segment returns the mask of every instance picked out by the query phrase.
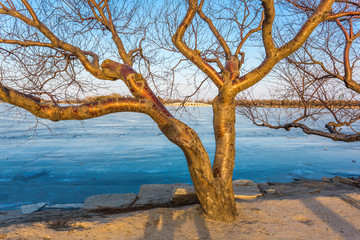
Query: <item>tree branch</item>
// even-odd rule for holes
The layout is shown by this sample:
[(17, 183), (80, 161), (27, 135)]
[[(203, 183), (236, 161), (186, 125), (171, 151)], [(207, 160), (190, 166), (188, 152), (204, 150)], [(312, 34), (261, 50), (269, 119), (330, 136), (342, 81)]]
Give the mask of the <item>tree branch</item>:
[(208, 63), (201, 58), (200, 54), (190, 48), (184, 43), (183, 38), (185, 32), (191, 23), (198, 9), (197, 2), (196, 0), (189, 0), (189, 7), (187, 12), (181, 23), (178, 27), (175, 33), (172, 37), (172, 42), (176, 47), (186, 58), (192, 62), (210, 78), (219, 89), (223, 84), (222, 78), (215, 69), (211, 67)]
[(149, 87), (145, 78), (143, 78), (141, 74), (137, 73), (134, 69), (127, 65), (118, 63), (111, 60), (107, 59), (101, 65), (105, 74), (111, 78), (122, 79), (129, 89), (134, 96), (140, 99), (147, 99), (154, 103), (159, 109), (162, 112), (169, 117), (173, 117), (170, 113), (157, 97), (155, 95)]
[(203, 59), (207, 62), (215, 62), (221, 71), (224, 70), (224, 67), (219, 58), (215, 58), (209, 59), (210, 58), (205, 58)]
[(330, 14), (327, 18), (327, 20), (331, 20), (338, 19), (342, 17), (353, 16), (360, 16), (360, 12), (356, 11), (358, 12), (343, 12), (335, 14)]
[[(16, 45), (19, 45), (23, 47), (32, 47), (30, 46), (43, 47), (50, 48), (56, 50), (62, 54), (66, 56), (77, 56), (72, 53), (65, 52), (60, 49), (56, 48), (52, 43), (45, 43), (34, 41), (24, 40), (26, 41), (15, 40), (1, 39), (0, 37), (0, 43)], [(93, 59), (92, 63), (95, 67), (99, 68), (99, 57), (94, 52), (90, 51), (83, 51), (82, 50), (83, 54), (91, 56)]]
[(26, 8), (29, 12), (35, 22), (40, 23), (40, 22), (36, 14), (33, 9), (28, 2), (29, 1), (23, 0), (20, 1), (25, 5)]
[(322, 22), (326, 20), (327, 20), (328, 15), (332, 7), (334, 0), (324, 0), (320, 2), (320, 3), (313, 13), (309, 18), (303, 25), (299, 31), (295, 36), (294, 38), (284, 45), (279, 49), (279, 55), (283, 58), (288, 56), (295, 51), (300, 48), (316, 27)]
[(35, 41), (31, 41), (27, 40), (23, 41), (18, 40), (4, 39), (0, 38), (0, 43), (8, 44), (12, 44), (24, 46), (24, 47), (35, 46), (51, 48), (55, 48), (53, 44), (51, 43), (44, 43)]
[(262, 34), (263, 42), (265, 49), (267, 59), (268, 58), (275, 55), (277, 50), (274, 43), (272, 35), (272, 30), (273, 24), (275, 17), (275, 10), (274, 1), (272, 0), (263, 0), (262, 3), (264, 10), (264, 19), (262, 25)]
[(344, 66), (344, 70), (345, 74), (342, 80), (345, 82), (346, 87), (347, 87), (359, 93), (360, 93), (360, 84), (359, 84), (353, 80), (352, 75), (352, 69), (350, 65), (350, 60), (349, 56), (351, 47), (352, 44), (354, 39), (360, 36), (360, 35), (354, 35), (353, 32), (352, 24), (351, 20), (349, 20), (350, 28), (350, 32), (348, 33), (344, 26), (343, 26), (339, 20), (339, 19), (334, 20), (343, 33), (345, 37), (345, 46), (343, 56)]
[(274, 11), (274, 4), (272, 0), (263, 0), (264, 11), (265, 17), (263, 25), (263, 40), (266, 52), (266, 56), (262, 63), (256, 68), (247, 74), (233, 81), (233, 86), (236, 94), (252, 86), (258, 82), (270, 72), (271, 70), (280, 60), (285, 58), (299, 49), (317, 26), (323, 21), (325, 21), (328, 14), (331, 9), (334, 0), (322, 0), (314, 12), (304, 24), (294, 38), (280, 48), (275, 48), (272, 38), (271, 33), (272, 24), (275, 12)]
[(67, 120), (81, 120), (93, 118), (116, 112), (135, 112), (144, 113), (150, 116), (158, 123), (163, 123), (167, 121), (168, 116), (160, 112), (156, 106), (151, 102), (145, 99), (119, 98), (111, 98), (110, 95), (107, 99), (88, 103), (86, 103), (75, 106), (71, 106), (61, 107), (57, 105), (49, 104), (43, 102), (38, 98), (31, 96), (1, 85), (0, 90), (0, 98), (6, 102), (24, 109), (38, 117), (54, 121)]
[(339, 141), (350, 142), (359, 141), (360, 139), (360, 133), (350, 134), (346, 134), (338, 132), (335, 132), (331, 133), (318, 130), (310, 128), (307, 126), (303, 124), (299, 123), (289, 123), (291, 124), (287, 124), (280, 126), (277, 127), (279, 128), (283, 128), (289, 131), (292, 127), (296, 128), (300, 128), (302, 129), (304, 133), (308, 134), (317, 135), (323, 137), (329, 138), (335, 141)]
[[(118, 51), (119, 54), (124, 63), (130, 66), (134, 65), (131, 59), (130, 54), (126, 53), (126, 51), (123, 43), (119, 35), (113, 22), (111, 12), (107, 0), (103, 1), (98, 4), (95, 0), (88, 0), (89, 7), (91, 8), (94, 15), (98, 22), (100, 22), (107, 30), (111, 32), (113, 41), (117, 47)], [(108, 17), (106, 17), (104, 10), (105, 7)], [(100, 14), (100, 16), (96, 13), (95, 8)], [(101, 6), (102, 2), (105, 5)]]
[(240, 52), (243, 45), (246, 41), (252, 34), (261, 30), (262, 29), (262, 25), (264, 21), (265, 15), (263, 11), (261, 20), (257, 28), (253, 29), (250, 30), (241, 41), (239, 44), (235, 53), (235, 55), (238, 55)]
[(202, 5), (203, 7), (204, 0), (201, 0), (201, 1), (197, 10), (198, 13), (201, 18), (205, 21), (216, 38), (225, 52), (225, 56), (227, 57), (231, 56), (231, 51), (228, 45), (224, 39), (214, 25), (210, 18), (205, 15), (202, 10)]
[(341, 3), (345, 3), (353, 5), (358, 7), (359, 9), (360, 7), (360, 3), (356, 0), (357, 1), (343, 0), (335, 0), (335, 2)]
[(70, 52), (79, 59), (82, 64), (86, 70), (96, 77), (100, 79), (109, 79), (102, 72), (97, 65), (96, 61), (97, 57), (94, 57), (94, 54), (92, 54), (94, 60), (95, 60), (94, 64), (88, 59), (84, 51), (79, 48), (72, 45), (61, 40), (41, 22), (36, 18), (38, 20), (32, 20), (28, 18), (24, 15), (14, 9), (9, 9), (4, 7), (0, 9), (0, 14), (5, 14), (16, 18), (20, 20), (26, 24), (35, 28), (39, 30), (46, 38), (50, 40), (51, 46), (46, 44), (46, 47), (61, 49), (66, 52)]

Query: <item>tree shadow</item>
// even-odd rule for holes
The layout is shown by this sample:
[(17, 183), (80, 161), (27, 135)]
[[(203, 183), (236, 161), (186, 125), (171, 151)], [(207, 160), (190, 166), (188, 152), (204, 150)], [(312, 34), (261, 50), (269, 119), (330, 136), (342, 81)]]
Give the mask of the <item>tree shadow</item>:
[[(345, 239), (354, 239), (353, 236), (360, 236), (360, 229), (358, 229), (350, 222), (346, 220), (342, 217), (326, 206), (315, 198), (309, 198), (305, 199), (302, 199), (301, 202), (324, 222), (336, 232)], [(356, 201), (355, 199), (351, 199), (352, 203), (351, 205), (348, 200), (343, 200), (351, 197), (345, 196), (339, 196), (338, 198), (344, 201), (353, 207), (360, 209), (360, 202)], [(353, 202), (357, 202), (356, 204)]]
[(208, 229), (200, 206), (198, 205), (190, 212), (186, 210), (182, 211), (178, 209), (157, 209), (153, 211), (149, 212), (149, 215), (145, 227), (143, 239), (167, 239), (165, 240), (177, 239), (177, 235), (174, 233), (187, 224), (191, 225), (196, 226), (196, 232), (181, 232), (183, 238), (190, 239), (211, 239), (210, 234)]
[(344, 196), (340, 196), (339, 199), (352, 206), (353, 207), (358, 208), (356, 209), (360, 210), (360, 201), (353, 198), (347, 195), (342, 195)]

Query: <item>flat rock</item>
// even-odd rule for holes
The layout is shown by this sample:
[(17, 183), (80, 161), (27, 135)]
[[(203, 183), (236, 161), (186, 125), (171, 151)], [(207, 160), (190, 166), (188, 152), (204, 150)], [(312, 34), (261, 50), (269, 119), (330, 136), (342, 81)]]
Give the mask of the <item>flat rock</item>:
[(350, 185), (351, 186), (360, 187), (360, 181), (356, 179), (344, 178), (345, 177), (336, 176), (331, 179), (335, 182), (338, 182), (344, 184)]
[(257, 184), (258, 188), (262, 191), (265, 191), (270, 188), (270, 185), (269, 184), (265, 182), (266, 183), (259, 183)]
[(171, 201), (173, 203), (176, 205), (182, 205), (198, 203), (199, 201), (196, 194), (195, 190), (193, 186), (175, 186), (172, 196)]
[(83, 204), (81, 203), (71, 203), (69, 204), (57, 204), (47, 205), (43, 208), (46, 209), (53, 209), (70, 210), (78, 209), (82, 208)]
[(133, 204), (137, 197), (137, 194), (132, 193), (128, 193), (126, 194), (111, 194), (97, 195), (91, 196), (85, 199), (85, 200), (82, 207), (84, 209), (90, 210), (94, 210), (109, 209), (109, 208), (116, 209), (124, 209), (129, 208)]
[(138, 194), (138, 199), (133, 205), (133, 207), (141, 207), (158, 206), (171, 205), (172, 203), (172, 198), (174, 190), (177, 187), (188, 187), (192, 185), (186, 184), (150, 184), (148, 185), (142, 185)]
[(276, 189), (270, 188), (266, 190), (266, 194), (269, 195), (278, 195), (278, 192), (277, 194)]
[(1, 223), (8, 220), (13, 219), (20, 218), (24, 216), (21, 210), (20, 209), (16, 209), (18, 210), (4, 211), (0, 212), (0, 225), (1, 227)]
[(23, 205), (21, 206), (21, 210), (23, 214), (29, 214), (40, 210), (45, 206), (48, 204), (45, 202), (39, 202), (41, 203), (31, 204)]
[(274, 187), (276, 195), (283, 196), (294, 196), (304, 194), (313, 194), (320, 193), (322, 190), (322, 188), (313, 188), (305, 187), (302, 185), (288, 184), (290, 185), (279, 185)]
[(323, 177), (322, 176), (321, 181), (323, 181), (328, 183), (332, 183), (333, 181), (331, 178)]
[(250, 180), (235, 180), (234, 182), (233, 180), (234, 194), (235, 199), (248, 200), (256, 198), (260, 196), (262, 196), (262, 194), (260, 190), (255, 182)]
[(235, 180), (233, 181), (233, 185), (237, 187), (240, 186), (257, 186), (257, 185), (254, 181), (245, 179), (241, 179), (239, 180)]

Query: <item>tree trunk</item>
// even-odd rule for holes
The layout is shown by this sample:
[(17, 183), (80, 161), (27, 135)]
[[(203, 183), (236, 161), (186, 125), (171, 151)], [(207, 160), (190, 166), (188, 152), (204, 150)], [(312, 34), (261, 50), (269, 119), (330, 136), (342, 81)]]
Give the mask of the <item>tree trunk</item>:
[(236, 208), (233, 195), (229, 198), (229, 193), (233, 191), (231, 186), (231, 191), (225, 191), (225, 186), (221, 181), (217, 181), (214, 177), (209, 157), (200, 139), (194, 130), (183, 123), (176, 119), (173, 118), (166, 124), (158, 126), (168, 139), (180, 147), (184, 153), (187, 161), (190, 174), (199, 200), (206, 216), (214, 220), (229, 222), (236, 220)]
[(216, 149), (213, 167), (213, 173), (217, 184), (221, 190), (228, 204), (229, 212), (232, 212), (234, 218), (236, 218), (236, 206), (234, 196), (233, 185), (232, 181), (235, 155), (235, 101), (231, 94), (228, 94), (228, 90), (232, 89), (231, 84), (225, 84), (218, 95), (213, 101), (213, 109), (214, 113), (213, 124), (216, 143)]

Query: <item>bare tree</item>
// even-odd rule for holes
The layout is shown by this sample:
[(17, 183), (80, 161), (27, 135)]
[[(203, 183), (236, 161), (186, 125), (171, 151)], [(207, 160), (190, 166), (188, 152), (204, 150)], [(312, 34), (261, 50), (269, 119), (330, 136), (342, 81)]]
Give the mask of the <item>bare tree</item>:
[[(148, 9), (157, 8), (161, 3), (152, 4), (141, 1), (75, 0), (51, 1), (18, 1), (4, 0), (0, 2), (1, 26), (2, 24), (0, 43), (2, 58), (0, 98), (8, 103), (25, 109), (38, 117), (56, 121), (72, 119), (84, 119), (93, 118), (112, 113), (129, 111), (147, 114), (155, 121), (159, 128), (169, 140), (181, 148), (187, 160), (190, 174), (198, 197), (205, 214), (210, 218), (222, 221), (234, 221), (237, 214), (233, 191), (232, 181), (235, 153), (235, 98), (238, 93), (252, 86), (263, 79), (281, 60), (289, 56), (302, 46), (320, 23), (342, 17), (359, 16), (358, 3), (354, 1), (333, 0), (305, 1), (290, 0), (278, 7), (301, 9), (296, 13), (303, 16), (294, 32), (278, 30), (277, 34), (287, 36), (281, 46), (274, 40), (275, 6), (274, 0), (264, 0), (260, 2), (247, 0), (237, 1), (203, 1), (191, 0), (172, 3), (164, 3), (168, 11), (160, 11), (166, 20), (151, 20), (152, 13)], [(191, 64), (206, 81), (210, 81), (218, 90), (218, 94), (213, 101), (215, 143), (217, 144), (213, 166), (201, 141), (194, 130), (172, 116), (153, 92), (150, 86), (156, 87), (156, 77), (150, 57), (152, 45), (175, 54), (181, 53), (183, 61)], [(58, 106), (57, 101), (63, 94), (92, 90), (92, 78), (111, 81), (122, 80), (133, 97), (129, 98), (118, 98), (104, 97), (105, 100), (66, 106)], [(256, 46), (260, 46), (265, 55), (258, 66), (246, 65), (246, 50), (250, 40), (257, 40)], [(166, 33), (172, 39), (158, 39), (158, 44), (151, 29), (157, 29), (159, 34)], [(53, 102), (42, 101), (44, 96), (48, 96)], [(354, 6), (355, 12), (346, 6)], [(156, 28), (155, 24), (166, 24)], [(147, 78), (153, 81), (148, 83)]]
[[(276, 84), (273, 97), (285, 101), (293, 101), (292, 108), (275, 109), (257, 109), (253, 101), (244, 101), (246, 107), (241, 109), (241, 113), (249, 118), (257, 125), (277, 129), (285, 129), (300, 128), (307, 134), (312, 134), (328, 138), (337, 141), (351, 142), (360, 140), (359, 123), (360, 118), (359, 99), (360, 94), (359, 69), (360, 53), (359, 49), (360, 39), (360, 20), (358, 15), (340, 16), (336, 18), (331, 18), (322, 24), (297, 52), (287, 58), (276, 67), (273, 74)], [(347, 4), (336, 8), (348, 9), (353, 12), (359, 11), (359, 3), (347, 1)], [(303, 4), (300, 8), (303, 12), (314, 11)], [(300, 11), (298, 4), (296, 10)]]

